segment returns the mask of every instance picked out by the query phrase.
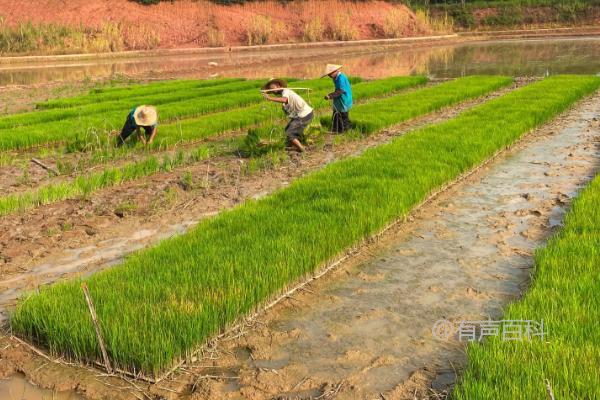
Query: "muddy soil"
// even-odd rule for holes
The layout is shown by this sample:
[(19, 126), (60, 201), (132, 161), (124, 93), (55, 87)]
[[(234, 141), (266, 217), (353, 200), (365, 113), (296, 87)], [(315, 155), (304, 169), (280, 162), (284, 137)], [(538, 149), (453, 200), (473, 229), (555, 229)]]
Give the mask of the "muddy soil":
[[(71, 276), (90, 273), (118, 262), (128, 253), (185, 230), (202, 219), (251, 198), (259, 198), (287, 185), (293, 180), (338, 159), (357, 154), (370, 147), (384, 143), (411, 129), (453, 117), (460, 112), (527, 83), (529, 80), (520, 80), (510, 88), (503, 89), (489, 95), (403, 124), (393, 129), (369, 137), (345, 141), (339, 136), (329, 137), (323, 146), (315, 146), (302, 155), (291, 153), (262, 171), (248, 173), (249, 160), (232, 155), (218, 157), (167, 173), (159, 173), (143, 179), (94, 193), (91, 198), (65, 201), (38, 208), (23, 214), (5, 216), (0, 221), (0, 322), (7, 306), (13, 303), (20, 292), (33, 289), (40, 285)], [(192, 188), (182, 185), (182, 174), (189, 171), (193, 178)]]
[[(595, 95), (555, 121), (530, 135), (517, 146), (461, 183), (446, 191), (414, 213), (407, 222), (396, 226), (332, 272), (207, 348), (199, 360), (185, 367), (170, 379), (154, 385), (126, 381), (63, 363), (53, 363), (5, 336), (0, 345), (3, 377), (20, 370), (38, 384), (59, 389), (76, 390), (91, 399), (178, 398), (205, 399), (330, 398), (351, 399), (363, 398), (406, 399), (434, 397), (445, 392), (465, 362), (464, 344), (454, 340), (440, 341), (432, 337), (431, 330), (435, 321), (444, 318), (454, 321), (499, 317), (502, 306), (519, 295), (527, 287), (533, 252), (558, 225), (572, 198), (598, 170), (600, 151), (600, 124), (597, 118), (600, 95)], [(266, 171), (269, 176), (278, 173), (285, 177), (281, 171)]]

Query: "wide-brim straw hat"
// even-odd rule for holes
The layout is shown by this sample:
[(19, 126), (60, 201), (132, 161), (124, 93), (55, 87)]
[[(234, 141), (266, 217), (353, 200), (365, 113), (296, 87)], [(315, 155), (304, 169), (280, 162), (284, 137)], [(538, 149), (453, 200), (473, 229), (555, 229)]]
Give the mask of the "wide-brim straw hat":
[(151, 126), (157, 123), (157, 111), (155, 107), (143, 105), (136, 108), (134, 112), (134, 119), (137, 125), (142, 126)]
[(269, 90), (269, 86), (272, 84), (275, 84), (282, 88), (286, 88), (287, 87), (287, 83), (285, 80), (276, 78), (271, 78), (269, 81), (262, 86), (262, 90)]
[(325, 74), (321, 76), (323, 77), (327, 76), (341, 69), (342, 67), (342, 65), (331, 64), (327, 64), (325, 70)]

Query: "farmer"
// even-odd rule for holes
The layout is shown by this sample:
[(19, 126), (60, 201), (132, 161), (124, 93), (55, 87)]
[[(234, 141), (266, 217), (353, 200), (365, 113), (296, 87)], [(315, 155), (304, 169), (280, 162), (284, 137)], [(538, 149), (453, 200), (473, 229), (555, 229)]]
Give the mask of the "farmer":
[[(152, 143), (156, 135), (158, 122), (157, 111), (154, 107), (143, 105), (138, 107), (133, 108), (128, 115), (121, 132), (117, 139), (116, 147), (122, 146), (127, 138), (136, 132), (139, 139), (144, 145)], [(144, 130), (144, 135), (141, 134), (142, 127)]]
[[(282, 104), (284, 111), (290, 120), (285, 129), (288, 145), (294, 148), (299, 152), (303, 152), (305, 149), (300, 140), (303, 135), (305, 129), (310, 123), (314, 117), (313, 110), (306, 102), (305, 100), (292, 90), (287, 88), (287, 84), (284, 80), (278, 79), (270, 79), (262, 88), (262, 92), (263, 96), (266, 100)], [(276, 96), (269, 95), (274, 93)]]
[(325, 100), (333, 100), (332, 131), (338, 133), (344, 132), (352, 127), (352, 125), (349, 119), (349, 112), (353, 104), (352, 97), (352, 92), (349, 80), (345, 74), (341, 72), (342, 65), (327, 64), (324, 75), (322, 77), (328, 76), (334, 81), (335, 91), (325, 96)]

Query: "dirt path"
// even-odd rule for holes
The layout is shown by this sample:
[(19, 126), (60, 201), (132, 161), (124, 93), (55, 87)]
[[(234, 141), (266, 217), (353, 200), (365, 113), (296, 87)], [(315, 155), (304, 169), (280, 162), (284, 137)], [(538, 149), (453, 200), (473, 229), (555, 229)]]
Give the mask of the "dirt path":
[(48, 387), (77, 390), (92, 399), (140, 399), (144, 390), (151, 398), (233, 399), (302, 398), (312, 397), (349, 399), (382, 397), (387, 399), (426, 398), (435, 392), (442, 393), (464, 362), (463, 345), (457, 341), (441, 342), (431, 336), (431, 327), (440, 318), (458, 321), (473, 318), (499, 317), (500, 308), (527, 286), (532, 250), (540, 245), (559, 223), (570, 200), (598, 169), (600, 152), (600, 123), (595, 119), (600, 100), (599, 94), (562, 117), (532, 134), (515, 148), (423, 207), (411, 217), (409, 223), (399, 225), (330, 274), (287, 300), (206, 350), (202, 359), (187, 366), (170, 380), (152, 386), (141, 383), (132, 384), (115, 378), (106, 378), (74, 366), (52, 364), (40, 357), (34, 357), (22, 346), (4, 337), (0, 346), (4, 376), (15, 370), (24, 371), (29, 379)]

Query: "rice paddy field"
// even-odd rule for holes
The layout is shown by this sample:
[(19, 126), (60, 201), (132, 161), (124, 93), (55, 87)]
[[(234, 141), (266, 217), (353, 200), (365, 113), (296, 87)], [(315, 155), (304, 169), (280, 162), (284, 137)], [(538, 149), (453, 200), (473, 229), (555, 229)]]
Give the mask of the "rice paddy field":
[[(5, 182), (0, 193), (0, 224), (8, 233), (0, 247), (5, 267), (0, 284), (8, 288), (0, 298), (6, 317), (5, 349), (34, 349), (27, 357), (112, 379), (102, 390), (79, 378), (77, 385), (91, 398), (116, 398), (115, 389), (132, 383), (134, 398), (368, 398), (342, 384), (317, 384), (316, 371), (302, 370), (303, 379), (286, 382), (282, 371), (280, 386), (260, 386), (260, 374), (278, 370), (277, 363), (259, 365), (252, 323), (265, 314), (271, 323), (260, 329), (275, 329), (280, 312), (303, 285), (351, 260), (396, 225), (410, 226), (416, 211), (500, 155), (598, 95), (600, 77), (591, 75), (556, 75), (531, 80), (497, 75), (475, 75), (438, 81), (420, 75), (367, 79), (350, 76), (355, 104), (350, 113), (354, 128), (343, 134), (331, 133), (331, 104), (323, 97), (333, 89), (330, 79), (285, 78), (313, 107), (316, 115), (302, 138), (308, 151), (299, 155), (286, 149), (283, 128), (287, 121), (279, 106), (263, 100), (259, 89), (266, 79), (223, 78), (207, 80), (184, 79), (97, 87), (77, 96), (52, 98), (37, 104), (35, 110), (0, 116), (0, 174)], [(493, 317), (513, 321), (533, 316), (544, 320), (552, 335), (547, 341), (506, 341), (496, 337), (457, 346), (467, 352), (464, 364), (444, 390), (437, 390), (425, 372), (419, 384), (404, 376), (392, 391), (378, 391), (382, 398), (407, 398), (409, 392), (460, 399), (593, 398), (600, 395), (597, 367), (600, 363), (600, 343), (596, 326), (598, 304), (599, 210), (600, 183), (597, 178), (576, 197), (561, 226), (551, 229), (547, 225), (534, 255), (521, 255), (532, 267), (525, 283), (509, 298), (480, 300), (500, 307)], [(114, 143), (129, 111), (142, 103), (156, 106), (160, 115), (156, 140), (145, 147), (134, 138), (118, 149)], [(219, 370), (217, 358), (248, 351), (256, 374), (246, 380), (239, 369)], [(120, 243), (125, 249), (107, 263), (97, 243)], [(52, 251), (69, 249), (82, 248), (70, 262), (51, 261)], [(214, 357), (223, 338), (247, 343)], [(224, 381), (238, 380), (240, 397), (224, 397)], [(381, 371), (357, 381), (355, 387), (391, 379)], [(354, 350), (339, 355), (340, 371), (347, 369), (345, 359), (361, 359)], [(376, 357), (365, 371), (376, 371), (388, 361)], [(323, 335), (324, 340), (345, 341), (342, 333)], [(129, 244), (146, 236), (157, 237), (137, 247)], [(293, 306), (300, 309), (313, 307), (315, 299)], [(431, 342), (431, 329), (417, 334)], [(77, 262), (88, 252), (93, 263)], [(337, 285), (335, 274), (322, 285)], [(305, 297), (319, 296), (307, 287)], [(30, 248), (26, 235), (35, 235)], [(29, 265), (50, 259), (38, 268)], [(47, 250), (36, 254), (35, 245)], [(46, 377), (46, 386), (57, 383)]]

